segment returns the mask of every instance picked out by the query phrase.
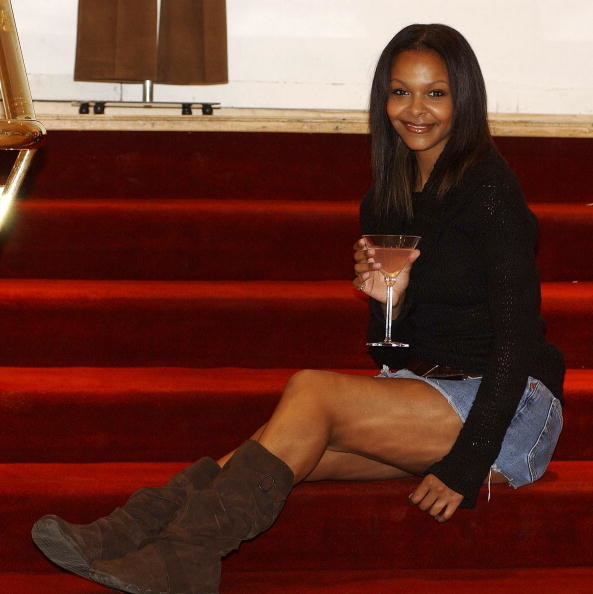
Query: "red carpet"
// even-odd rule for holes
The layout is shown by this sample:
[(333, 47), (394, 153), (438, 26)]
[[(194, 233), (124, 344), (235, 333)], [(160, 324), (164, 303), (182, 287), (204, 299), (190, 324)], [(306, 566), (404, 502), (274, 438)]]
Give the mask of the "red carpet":
[[(400, 592), (419, 594), (495, 594), (508, 593), (535, 594), (590, 594), (593, 572), (592, 568), (564, 567), (542, 569), (455, 570), (407, 570), (375, 571), (353, 570), (230, 572), (224, 573), (222, 581), (222, 593), (227, 594), (244, 594), (248, 593), (267, 594), (369, 594), (392, 594)], [(17, 573), (0, 574), (0, 579), (9, 592), (17, 592), (21, 594), (36, 594), (48, 592), (64, 594), (97, 594), (106, 592), (105, 588), (77, 577), (55, 574), (38, 574), (27, 576)]]
[[(10, 462), (70, 462), (83, 463), (145, 460), (164, 461), (190, 460), (198, 453), (209, 452), (220, 455), (238, 445), (238, 440), (265, 422), (272, 411), (286, 381), (295, 370), (285, 369), (208, 368), (202, 369), (149, 367), (145, 368), (26, 368), (2, 368), (0, 411), (4, 429), (0, 434), (0, 449)], [(590, 437), (593, 424), (592, 374), (589, 370), (573, 370), (568, 371), (565, 384), (567, 402), (564, 408), (565, 422), (570, 429), (562, 433), (555, 455), (555, 460), (593, 460), (593, 441)], [(196, 419), (208, 419), (207, 432), (196, 426)], [(376, 373), (370, 369), (355, 371), (368, 375)], [(175, 439), (168, 437), (175, 427)], [(220, 409), (228, 414), (216, 414)], [(133, 418), (133, 431), (129, 420)]]
[[(23, 202), (15, 216), (14, 226), (0, 262), (0, 277), (40, 278), (182, 280), (324, 280), (349, 279), (352, 271), (349, 248), (358, 232), (356, 201), (234, 200), (115, 200), (71, 199), (67, 200), (31, 200)], [(536, 203), (531, 205), (539, 220), (540, 234), (538, 261), (542, 280), (580, 281), (593, 280), (591, 237), (593, 233), (593, 206), (575, 203)], [(310, 243), (302, 237), (315, 237), (315, 247), (320, 257), (310, 258)], [(243, 252), (247, 245), (250, 251), (250, 258), (237, 258), (237, 251)], [(213, 252), (217, 257), (206, 258), (205, 254)], [(567, 245), (571, 251), (567, 258)]]
[[(12, 280), (0, 280), (0, 334), (5, 339), (0, 348), (0, 364), (8, 366), (166, 366), (211, 367), (228, 366), (266, 368), (273, 367), (368, 368), (370, 363), (364, 344), (367, 308), (364, 296), (347, 281), (166, 281)], [(589, 367), (593, 339), (593, 281), (571, 283), (548, 282), (543, 285), (543, 311), (547, 324), (547, 336), (563, 350), (568, 366), (575, 368)]]
[[(277, 523), (263, 537), (248, 543), (224, 562), (227, 570), (387, 569), (419, 567), (423, 569), (472, 568), (476, 569), (555, 566), (561, 560), (568, 566), (593, 565), (593, 541), (589, 538), (593, 527), (593, 461), (555, 462), (543, 479), (517, 492), (505, 485), (493, 485), (490, 503), (485, 488), (476, 510), (460, 510), (456, 521), (442, 525), (405, 502), (417, 480), (304, 484), (296, 488)], [(47, 571), (47, 562), (37, 553), (33, 544), (21, 536), (39, 515), (52, 512), (76, 522), (86, 522), (113, 509), (138, 485), (160, 484), (182, 467), (180, 463), (129, 463), (70, 464), (32, 464), (2, 465), (1, 501), (6, 512), (0, 560), (0, 571)], [(550, 518), (550, 510), (554, 510), (558, 517)]]
[[(3, 422), (0, 434), (0, 512), (4, 522), (0, 547), (0, 591), (12, 594), (97, 593), (105, 589), (59, 571), (37, 552), (28, 535), (33, 521), (49, 512), (83, 523), (109, 511), (140, 485), (160, 483), (188, 462), (204, 454), (219, 455), (231, 449), (265, 421), (292, 370), (302, 367), (329, 368), (370, 375), (375, 372), (363, 348), (367, 303), (351, 287), (351, 246), (357, 236), (356, 201), (368, 183), (366, 138), (348, 135), (252, 134), (53, 133), (40, 153), (28, 185), (28, 198), (22, 201), (3, 240), (0, 262), (0, 414)], [(570, 368), (566, 378), (565, 429), (548, 473), (536, 484), (517, 490), (494, 484), (490, 503), (484, 487), (476, 510), (460, 510), (454, 520), (441, 526), (405, 503), (416, 479), (373, 483), (328, 483), (298, 486), (276, 526), (225, 561), (222, 594), (413, 593), (589, 593), (593, 587), (593, 209), (584, 159), (593, 142), (563, 139), (497, 139), (517, 172), (540, 221), (539, 264), (548, 337), (562, 348)], [(569, 174), (580, 163), (579, 176)]]

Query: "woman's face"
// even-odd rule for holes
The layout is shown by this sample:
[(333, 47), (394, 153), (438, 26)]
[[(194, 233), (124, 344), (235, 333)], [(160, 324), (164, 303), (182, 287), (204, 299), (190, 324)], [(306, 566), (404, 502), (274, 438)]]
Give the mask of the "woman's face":
[(394, 128), (408, 148), (417, 153), (417, 158), (430, 161), (434, 164), (441, 153), (451, 133), (453, 117), (453, 106), (447, 69), (439, 55), (430, 51), (403, 51), (395, 57), (391, 70), (391, 88), (386, 108), (387, 114)]

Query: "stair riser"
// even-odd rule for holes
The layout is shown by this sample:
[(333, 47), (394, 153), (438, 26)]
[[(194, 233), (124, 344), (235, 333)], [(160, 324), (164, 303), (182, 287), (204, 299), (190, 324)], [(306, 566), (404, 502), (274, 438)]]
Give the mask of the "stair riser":
[[(593, 564), (593, 542), (588, 538), (593, 527), (592, 486), (554, 488), (563, 477), (554, 479), (554, 468), (549, 477), (516, 492), (503, 485), (492, 486), (492, 501), (487, 503), (485, 488), (475, 510), (460, 510), (454, 521), (441, 525), (408, 504), (407, 497), (417, 483), (416, 479), (375, 483), (312, 484), (299, 486), (291, 496), (277, 524), (263, 536), (243, 547), (239, 555), (232, 556), (225, 564), (229, 570), (262, 569), (338, 569), (453, 568), (457, 567), (488, 568), (512, 567), (581, 566)], [(41, 492), (23, 482), (0, 498), (2, 517), (6, 519), (0, 549), (0, 571), (43, 571), (48, 564), (30, 541), (28, 532), (33, 522), (44, 513), (56, 513), (74, 521), (87, 521), (105, 513), (125, 499), (127, 493), (116, 492), (101, 472), (93, 488), (85, 488), (63, 476), (64, 486), (46, 484)], [(87, 474), (87, 480), (93, 482), (93, 477)], [(551, 515), (549, 510), (562, 511)]]
[[(349, 279), (352, 275), (351, 246), (359, 235), (356, 203), (314, 203), (308, 208), (301, 203), (218, 201), (173, 201), (169, 204), (134, 201), (107, 202), (68, 201), (48, 202), (35, 201), (22, 203), (4, 247), (0, 261), (0, 277), (29, 278), (131, 279), (148, 280), (314, 280)], [(593, 280), (591, 240), (593, 233), (593, 208), (578, 204), (558, 212), (545, 205), (533, 204), (540, 226), (538, 264), (542, 281)], [(571, 246), (570, 257), (566, 257), (566, 244)]]
[[(6, 281), (0, 288), (0, 336), (4, 337), (0, 351), (0, 366), (100, 366), (273, 367), (368, 368), (369, 361), (364, 342), (367, 317), (367, 303), (361, 294), (355, 295), (349, 283), (286, 285), (280, 290), (271, 285), (247, 284), (242, 285), (206, 283), (188, 286), (177, 294), (174, 289), (152, 293), (149, 285), (139, 297), (125, 295), (125, 286), (112, 292), (101, 286), (101, 292), (94, 294), (94, 284), (86, 292), (84, 284), (76, 284), (73, 292), (62, 293), (51, 284), (36, 283), (36, 289), (19, 290), (19, 285)], [(547, 322), (547, 337), (563, 351), (569, 368), (593, 367), (593, 310), (589, 301), (593, 290), (580, 291), (578, 286), (567, 285), (566, 290), (556, 291), (548, 301), (544, 291), (543, 314)]]
[[(245, 132), (77, 131), (52, 130), (36, 156), (26, 183), (27, 196), (39, 198), (149, 198), (157, 200), (193, 197), (226, 199), (231, 198), (260, 199), (281, 197), (302, 200), (329, 200), (358, 199), (371, 185), (369, 136), (360, 134)], [(497, 137), (496, 144), (516, 174), (528, 199), (549, 202), (576, 201), (591, 202), (590, 165), (592, 138)], [(15, 160), (6, 150), (3, 163)]]
[[(229, 571), (225, 563), (222, 577), (221, 594), (391, 594), (397, 592), (408, 592), (416, 594), (434, 594), (437, 584), (439, 594), (492, 594), (527, 592), (544, 592), (548, 594), (590, 594), (593, 580), (593, 568), (567, 568), (476, 570), (366, 570), (272, 571)], [(49, 568), (47, 574), (1, 574), (0, 579), (10, 594), (105, 594), (104, 587)]]
[[(120, 402), (117, 394), (108, 399), (81, 394), (79, 398), (56, 398), (53, 406), (47, 402), (47, 398), (26, 398), (27, 412), (8, 413), (3, 422), (4, 429), (0, 438), (0, 458), (7, 462), (90, 462), (113, 461), (166, 461), (189, 460), (204, 454), (219, 457), (232, 450), (249, 437), (270, 418), (278, 395), (269, 393), (247, 400), (240, 396), (177, 394), (153, 397), (146, 394), (130, 403), (123, 394)], [(4, 402), (0, 399), (0, 411), (4, 412)]]
[[(290, 299), (289, 292), (281, 299), (270, 298), (250, 299), (248, 294), (226, 297), (224, 287), (219, 291), (212, 285), (212, 296), (193, 294), (189, 296), (140, 299), (122, 297), (95, 300), (77, 296), (74, 301), (42, 295), (39, 300), (17, 299), (1, 303), (0, 334), (4, 342), (0, 349), (0, 364), (7, 366), (104, 366), (265, 367), (368, 367), (369, 361), (364, 344), (366, 304), (354, 298), (345, 286), (343, 299)], [(315, 319), (324, 321), (316, 325)]]
[(61, 201), (55, 209), (51, 203), (23, 203), (0, 259), (0, 276), (7, 278), (58, 278), (168, 280), (312, 280), (349, 279), (353, 274), (352, 246), (359, 235), (359, 227), (355, 216), (356, 205), (318, 206), (308, 210), (294, 203), (284, 209), (274, 202), (253, 205), (234, 201), (213, 203), (199, 201), (182, 204), (174, 201), (171, 206), (160, 204), (116, 207), (105, 201), (93, 207), (78, 201), (75, 207)]
[[(195, 373), (194, 388), (175, 388), (175, 371), (163, 370), (163, 376), (171, 375), (171, 390), (151, 389), (140, 383), (135, 388), (133, 379), (105, 379), (105, 387), (93, 391), (73, 387), (61, 392), (49, 369), (46, 378), (38, 376), (40, 386), (28, 391), (10, 381), (11, 370), (3, 370), (4, 379), (0, 399), (0, 417), (3, 421), (3, 430), (0, 434), (0, 459), (9, 462), (171, 461), (190, 460), (205, 453), (217, 457), (231, 450), (267, 421), (291, 372), (287, 370), (278, 372), (274, 378), (267, 378), (256, 370), (219, 370), (226, 383), (209, 375)], [(587, 393), (580, 392), (570, 373), (566, 382), (565, 426), (554, 457), (558, 460), (593, 460), (593, 442), (590, 437), (593, 424), (593, 388)]]

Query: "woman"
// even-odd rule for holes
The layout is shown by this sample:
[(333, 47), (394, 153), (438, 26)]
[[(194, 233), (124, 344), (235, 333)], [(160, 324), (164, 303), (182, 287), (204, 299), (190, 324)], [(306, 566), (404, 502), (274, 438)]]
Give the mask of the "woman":
[[(533, 256), (536, 224), (510, 171), (495, 149), (487, 126), (485, 89), (478, 62), (463, 36), (444, 25), (413, 25), (399, 32), (385, 48), (378, 63), (372, 87), (371, 108), (374, 184), (360, 206), (364, 233), (408, 233), (422, 236), (420, 251), (415, 250), (396, 284), (394, 302), (394, 334), (410, 343), (410, 348), (376, 349), (373, 355), (384, 370), (377, 379), (318, 371), (301, 371), (291, 378), (271, 419), (237, 450), (217, 462), (204, 457), (163, 487), (138, 491), (123, 508), (88, 526), (74, 526), (52, 515), (41, 519), (33, 529), (34, 540), (49, 558), (69, 570), (125, 592), (218, 593), (220, 558), (272, 525), (293, 485), (303, 480), (340, 479), (391, 479), (414, 474), (422, 477), (409, 500), (440, 522), (449, 520), (460, 505), (474, 506), (480, 485), (486, 480), (509, 482), (514, 488), (538, 479), (547, 467), (561, 428), (562, 356), (544, 340), (539, 312), (539, 283)], [(370, 296), (370, 337), (382, 337), (385, 294), (379, 263), (363, 237), (354, 245), (355, 286)]]

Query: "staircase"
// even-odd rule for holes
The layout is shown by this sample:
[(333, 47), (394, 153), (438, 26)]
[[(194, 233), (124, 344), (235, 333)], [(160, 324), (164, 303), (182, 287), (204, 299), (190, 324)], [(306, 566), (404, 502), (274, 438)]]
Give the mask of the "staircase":
[[(93, 133), (51, 133), (36, 163), (27, 193), (3, 239), (0, 263), (0, 453), (0, 518), (0, 591), (10, 594), (75, 594), (104, 592), (103, 588), (54, 568), (35, 548), (28, 533), (36, 518), (54, 512), (74, 522), (87, 522), (109, 512), (140, 486), (160, 483), (201, 455), (219, 456), (238, 445), (268, 418), (288, 377), (299, 367), (327, 368), (368, 375), (376, 373), (364, 347), (367, 303), (351, 286), (351, 247), (358, 235), (357, 203), (368, 182), (368, 146), (365, 137), (351, 135), (245, 133)], [(518, 174), (540, 224), (539, 262), (548, 338), (562, 349), (567, 359), (565, 428), (550, 468), (542, 480), (519, 491), (493, 484), (490, 503), (484, 488), (476, 510), (459, 510), (453, 520), (441, 526), (405, 502), (417, 479), (379, 482), (303, 484), (295, 488), (280, 519), (269, 531), (223, 562), (222, 594), (393, 593), (591, 593), (593, 582), (593, 212), (590, 178), (561, 178), (593, 141), (502, 138), (498, 143)]]

